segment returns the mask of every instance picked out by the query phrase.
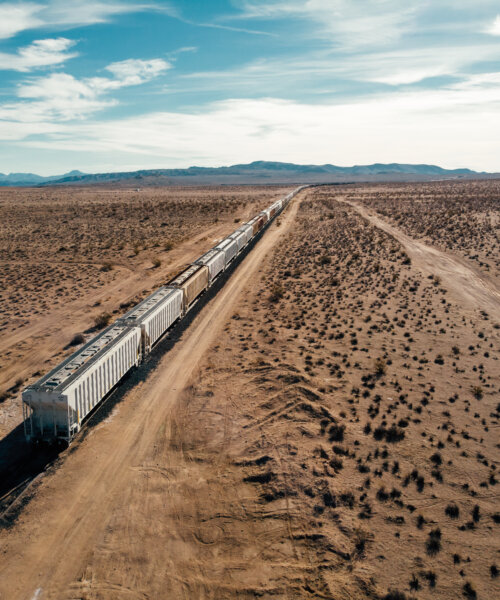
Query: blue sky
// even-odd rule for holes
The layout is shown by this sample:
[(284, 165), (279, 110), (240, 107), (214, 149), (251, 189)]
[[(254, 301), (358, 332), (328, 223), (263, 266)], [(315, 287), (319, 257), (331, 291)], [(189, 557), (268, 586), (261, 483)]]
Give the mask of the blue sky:
[(32, 0), (0, 3), (0, 172), (32, 172), (55, 175), (75, 168), (90, 172), (198, 165), (215, 166), (260, 160), (348, 165), (381, 162), (435, 163), (447, 167), (465, 167), (500, 172), (500, 3), (496, 0), (413, 0), (210, 0), (163, 1), (105, 0)]

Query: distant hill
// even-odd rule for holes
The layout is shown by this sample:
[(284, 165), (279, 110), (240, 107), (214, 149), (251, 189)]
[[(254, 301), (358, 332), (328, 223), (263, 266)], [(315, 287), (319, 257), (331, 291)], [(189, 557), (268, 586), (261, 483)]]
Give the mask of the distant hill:
[(31, 174), (22, 174), (0, 175), (0, 185), (26, 186), (31, 185), (82, 185), (101, 184), (131, 186), (185, 185), (283, 183), (314, 183), (368, 181), (411, 181), (456, 178), (489, 177), (488, 173), (479, 173), (466, 168), (449, 170), (433, 165), (418, 165), (394, 163), (388, 164), (357, 165), (350, 167), (341, 167), (329, 164), (319, 165), (300, 165), (289, 163), (262, 161), (256, 161), (249, 164), (241, 164), (219, 167), (191, 167), (183, 169), (157, 169), (95, 174), (86, 174), (76, 171), (57, 177), (42, 177)]
[(32, 186), (59, 180), (68, 177), (73, 177), (84, 176), (85, 174), (78, 170), (74, 170), (64, 175), (45, 177), (30, 173), (12, 173), (7, 175), (0, 173), (0, 186)]

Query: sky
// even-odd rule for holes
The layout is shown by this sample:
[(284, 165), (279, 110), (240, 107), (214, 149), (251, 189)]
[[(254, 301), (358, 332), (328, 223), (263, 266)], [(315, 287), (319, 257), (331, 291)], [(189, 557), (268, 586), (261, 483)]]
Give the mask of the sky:
[(429, 163), (451, 168), (467, 167), (482, 171), (500, 172), (500, 0), (183, 0), (36, 0), (0, 2), (0, 171), (55, 175), (78, 169), (87, 173), (155, 168), (227, 165), (262, 160), (346, 166), (378, 162)]

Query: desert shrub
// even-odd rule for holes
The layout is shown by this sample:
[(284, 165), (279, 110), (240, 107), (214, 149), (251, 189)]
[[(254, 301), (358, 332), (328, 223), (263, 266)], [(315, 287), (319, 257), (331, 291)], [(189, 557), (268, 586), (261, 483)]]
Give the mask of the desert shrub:
[(430, 458), (431, 461), (437, 466), (442, 464), (442, 458), (440, 453), (436, 452)]
[(343, 467), (343, 463), (342, 459), (335, 457), (333, 457), (330, 461), (330, 466), (336, 471), (340, 471)]
[(413, 590), (418, 591), (420, 588), (420, 584), (418, 579), (413, 573), (412, 578), (409, 583), (410, 590)]
[(463, 587), (462, 590), (464, 597), (468, 600), (474, 600), (477, 598), (477, 594), (472, 585), (470, 582), (466, 582)]
[(282, 299), (284, 295), (284, 291), (283, 287), (279, 284), (276, 283), (271, 286), (271, 292), (269, 296), (269, 301), (275, 303)]
[(354, 553), (357, 558), (363, 557), (365, 552), (366, 546), (370, 539), (370, 534), (363, 529), (359, 528), (354, 531), (354, 549), (355, 547)]
[(389, 443), (396, 443), (404, 439), (405, 433), (403, 429), (399, 428), (393, 424), (390, 428), (386, 428), (382, 426), (376, 428), (373, 433), (374, 438), (378, 441), (385, 439)]
[(320, 265), (332, 264), (331, 263), (331, 257), (327, 255), (322, 255), (319, 260)]
[(457, 519), (459, 516), (459, 507), (455, 504), (450, 504), (446, 506), (445, 510), (445, 514), (449, 517), (453, 519)]
[(83, 334), (81, 333), (77, 333), (72, 339), (69, 344), (71, 346), (75, 346), (83, 343), (84, 341), (85, 343), (85, 338)]
[(480, 386), (477, 385), (472, 387), (472, 392), (475, 398), (479, 400), (482, 399), (483, 395), (483, 388)]
[(374, 368), (375, 374), (379, 377), (380, 377), (386, 374), (387, 369), (387, 365), (386, 361), (382, 358), (377, 358), (374, 363)]
[(169, 251), (173, 249), (174, 245), (175, 244), (171, 241), (167, 241), (164, 246), (164, 250), (168, 252)]
[(337, 425), (335, 424), (330, 427), (329, 432), (329, 437), (330, 441), (332, 441), (339, 442), (344, 440), (345, 426), (346, 425)]
[(376, 494), (376, 498), (381, 502), (385, 502), (389, 499), (389, 495), (386, 491), (384, 487), (380, 487)]
[(388, 593), (384, 596), (383, 600), (406, 600), (407, 598), (406, 594), (405, 593), (398, 590), (390, 589), (389, 589)]
[(162, 263), (160, 259), (159, 258), (155, 258), (153, 261), (153, 268), (158, 268), (160, 267)]
[(429, 536), (426, 542), (426, 550), (428, 555), (433, 556), (437, 554), (441, 549), (441, 531), (438, 527), (429, 532)]
[(107, 313), (102, 313), (96, 317), (94, 321), (95, 326), (97, 329), (101, 329), (105, 327), (110, 323), (112, 316), (111, 314)]
[(101, 268), (102, 273), (103, 272), (108, 272), (112, 270), (113, 270), (113, 263), (109, 262), (104, 262)]

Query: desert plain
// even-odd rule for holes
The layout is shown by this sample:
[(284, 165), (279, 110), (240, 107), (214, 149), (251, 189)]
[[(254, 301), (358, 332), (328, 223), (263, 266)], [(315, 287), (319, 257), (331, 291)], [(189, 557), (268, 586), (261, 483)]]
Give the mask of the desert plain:
[(500, 366), (500, 181), (456, 181), (322, 186), (302, 191), (212, 294), (205, 298), (187, 324), (158, 346), (149, 364), (104, 404), (102, 418), (91, 420), (69, 448), (38, 463), (23, 440), (20, 390), (75, 349), (106, 320), (112, 320), (262, 208), (294, 188), (275, 186), (119, 189), (95, 187), (0, 190), (0, 472), (1, 476), (0, 599), (55, 600), (280, 598), (489, 600), (500, 596)]

